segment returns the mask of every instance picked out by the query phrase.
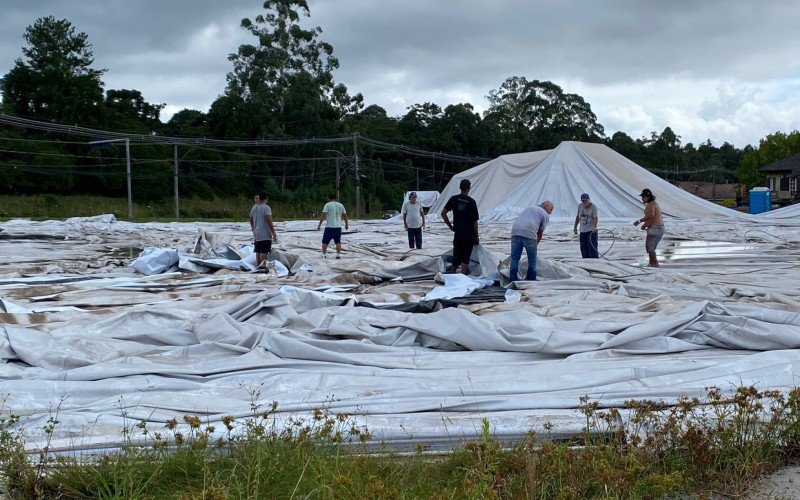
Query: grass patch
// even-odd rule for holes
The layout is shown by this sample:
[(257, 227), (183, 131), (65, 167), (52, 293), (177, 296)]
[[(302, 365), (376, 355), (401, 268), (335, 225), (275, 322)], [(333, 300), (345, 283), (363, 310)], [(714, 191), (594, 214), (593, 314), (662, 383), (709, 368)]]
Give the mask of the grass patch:
[[(618, 409), (602, 410), (596, 402), (582, 401), (580, 409), (586, 419), (584, 433), (567, 442), (552, 442), (544, 431), (506, 449), (492, 436), (489, 420), (484, 420), (481, 439), (443, 455), (367, 453), (363, 443), (371, 439), (368, 431), (353, 425), (348, 417), (317, 409), (308, 419), (293, 418), (287, 428), (277, 429), (273, 415), (277, 405), (263, 410), (253, 405), (253, 415), (241, 421), (225, 416), (221, 433), (192, 415), (168, 422), (155, 432), (146, 421), (135, 423), (125, 432), (128, 443), (121, 452), (106, 455), (87, 464), (71, 458), (53, 458), (45, 447), (33, 461), (24, 453), (24, 440), (16, 430), (17, 417), (0, 421), (0, 465), (7, 494), (14, 498), (377, 498), (654, 498), (687, 495), (742, 495), (755, 479), (798, 457), (800, 389), (786, 394), (743, 387), (730, 396), (711, 388), (704, 399), (682, 399), (673, 407), (650, 401), (631, 401), (626, 404), (627, 424), (622, 426)], [(56, 412), (44, 430), (48, 436), (58, 424)]]
[[(0, 195), (0, 220), (12, 218), (30, 218), (38, 220), (93, 216), (103, 214), (113, 214), (120, 220), (126, 220), (128, 212), (127, 199), (84, 195), (59, 196), (51, 194), (40, 195)], [(179, 199), (180, 221), (203, 220), (232, 221), (247, 221), (252, 203), (252, 196), (238, 196), (240, 197), (207, 199), (195, 198), (183, 198)], [(276, 221), (285, 220), (318, 218), (322, 207), (327, 200), (320, 200), (319, 203), (294, 203), (274, 201), (270, 203)], [(158, 221), (175, 221), (173, 199), (133, 204), (134, 222)], [(377, 214), (362, 216), (367, 219), (379, 217)]]

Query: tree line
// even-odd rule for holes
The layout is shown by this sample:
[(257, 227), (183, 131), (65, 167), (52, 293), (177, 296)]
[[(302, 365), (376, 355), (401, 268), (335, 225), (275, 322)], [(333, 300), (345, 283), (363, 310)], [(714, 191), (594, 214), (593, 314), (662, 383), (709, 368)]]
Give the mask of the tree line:
[[(404, 190), (441, 190), (453, 174), (473, 166), (480, 159), (504, 154), (554, 148), (564, 139), (602, 143), (668, 180), (739, 182), (749, 187), (763, 183), (758, 167), (800, 151), (800, 134), (777, 132), (761, 140), (759, 147), (684, 143), (670, 127), (636, 139), (620, 131), (608, 136), (587, 101), (552, 82), (511, 75), (487, 95), (489, 107), (480, 114), (470, 102), (441, 106), (431, 102), (413, 104), (403, 116), (390, 116), (379, 104), (366, 104), (362, 95), (335, 81), (334, 74), (339, 65), (332, 46), (322, 39), (322, 28), (302, 28), (302, 18), (311, 16), (307, 0), (266, 0), (259, 15), (242, 20), (241, 25), (253, 38), (228, 56), (231, 66), (225, 87), (206, 112), (184, 108), (165, 122), (160, 119), (165, 103), (151, 103), (136, 89), (104, 89), (105, 69), (95, 68), (90, 38), (65, 19), (39, 18), (25, 30), (22, 55), (0, 81), (3, 113), (40, 120), (122, 132), (198, 138), (279, 140), (355, 136), (356, 141), (239, 148), (182, 145), (179, 149), (181, 195), (208, 198), (241, 195), (264, 189), (275, 199), (292, 202), (320, 199), (335, 188), (338, 172), (344, 200), (352, 200), (355, 182), (360, 183), (368, 206), (394, 208)], [(69, 135), (0, 126), (0, 194), (71, 193), (125, 196), (124, 155), (119, 145), (96, 149)], [(171, 197), (176, 148), (155, 144), (133, 144), (130, 149), (137, 202)], [(429, 151), (429, 155), (376, 146), (380, 143), (398, 144)], [(359, 155), (358, 178), (353, 159)], [(373, 140), (358, 143), (357, 136)]]

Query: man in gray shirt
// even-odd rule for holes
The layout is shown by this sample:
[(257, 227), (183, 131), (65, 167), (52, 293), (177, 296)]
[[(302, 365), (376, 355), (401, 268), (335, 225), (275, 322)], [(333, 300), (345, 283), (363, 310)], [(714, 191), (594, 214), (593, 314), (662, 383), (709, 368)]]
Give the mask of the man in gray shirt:
[(597, 225), (598, 221), (598, 211), (596, 206), (592, 203), (588, 194), (583, 192), (580, 198), (581, 200), (575, 220), (573, 230), (574, 234), (578, 234), (578, 226), (580, 223), (580, 250), (583, 258), (599, 258)]
[(549, 216), (555, 207), (551, 201), (545, 201), (539, 205), (524, 209), (512, 226), (511, 233), (511, 256), (509, 273), (511, 282), (519, 280), (518, 267), (524, 247), (528, 260), (528, 265), (525, 280), (532, 281), (536, 280), (537, 247), (549, 222)]
[(404, 227), (408, 233), (409, 248), (413, 248), (422, 249), (422, 230), (425, 226), (425, 218), (422, 206), (417, 200), (417, 192), (411, 192), (409, 196), (409, 200), (404, 203), (401, 210), (403, 217)]
[(274, 228), (271, 209), (266, 203), (267, 197), (264, 192), (260, 192), (257, 197), (259, 202), (251, 208), (249, 219), (250, 226), (253, 233), (254, 241), (254, 248), (257, 258), (257, 268), (263, 264), (271, 250), (272, 239), (277, 240), (277, 235)]

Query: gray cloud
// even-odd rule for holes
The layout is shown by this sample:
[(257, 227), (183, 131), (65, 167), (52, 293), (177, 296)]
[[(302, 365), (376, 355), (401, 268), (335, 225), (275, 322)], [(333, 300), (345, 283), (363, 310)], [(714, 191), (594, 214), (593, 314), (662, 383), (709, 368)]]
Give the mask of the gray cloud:
[[(408, 105), (429, 100), (441, 105), (469, 101), (479, 110), (486, 109), (485, 95), (512, 75), (551, 81), (586, 98), (609, 133), (619, 129), (637, 138), (670, 126), (687, 142), (728, 141), (741, 147), (775, 131), (800, 128), (797, 110), (800, 61), (795, 54), (800, 37), (794, 26), (800, 15), (800, 3), (783, 1), (760, 4), (743, 0), (644, 2), (636, 0), (583, 1), (579, 0), (462, 0), (447, 2), (412, 0), (310, 0), (311, 24), (323, 26), (322, 38), (333, 45), (342, 65), (335, 77), (355, 92), (361, 91), (369, 104), (379, 104), (395, 115), (403, 114)], [(229, 55), (250, 36), (238, 27), (242, 17), (252, 17), (261, 12), (261, 0), (183, 0), (157, 1), (87, 0), (81, 2), (4, 0), (0, 31), (0, 71), (5, 72), (21, 54), (23, 29), (45, 14), (68, 19), (93, 42), (97, 66), (109, 69), (104, 78), (108, 88), (137, 88), (151, 101), (168, 103), (167, 113), (187, 106), (205, 110), (224, 89)]]

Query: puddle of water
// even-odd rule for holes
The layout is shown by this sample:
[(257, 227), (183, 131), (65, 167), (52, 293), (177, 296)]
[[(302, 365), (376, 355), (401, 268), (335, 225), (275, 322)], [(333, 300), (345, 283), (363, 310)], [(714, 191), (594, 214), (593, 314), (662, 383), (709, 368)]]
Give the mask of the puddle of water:
[(657, 250), (657, 255), (666, 260), (711, 259), (723, 257), (740, 257), (757, 255), (758, 247), (751, 244), (694, 240), (688, 241), (678, 241), (672, 242)]
[(143, 248), (134, 246), (126, 246), (124, 247), (118, 247), (113, 249), (110, 256), (118, 258), (126, 258), (133, 259), (138, 257), (143, 250)]
[(0, 232), (0, 240), (47, 240), (51, 241), (58, 240), (63, 240), (65, 236), (59, 236), (40, 234), (11, 234), (3, 232)]

